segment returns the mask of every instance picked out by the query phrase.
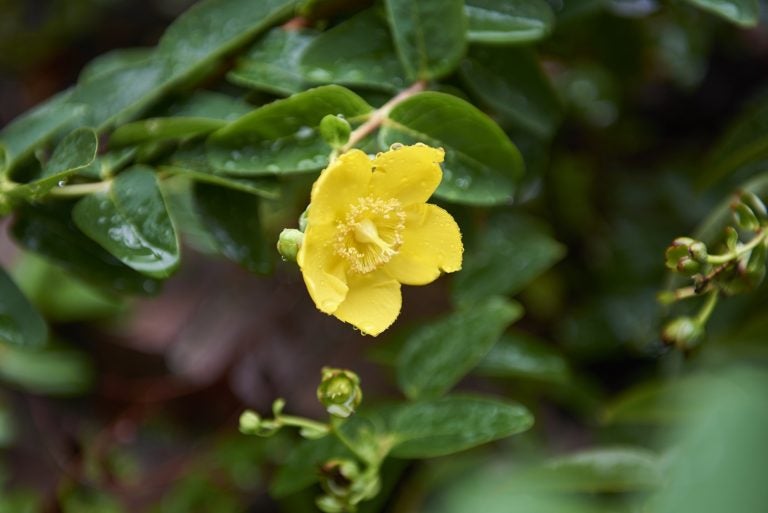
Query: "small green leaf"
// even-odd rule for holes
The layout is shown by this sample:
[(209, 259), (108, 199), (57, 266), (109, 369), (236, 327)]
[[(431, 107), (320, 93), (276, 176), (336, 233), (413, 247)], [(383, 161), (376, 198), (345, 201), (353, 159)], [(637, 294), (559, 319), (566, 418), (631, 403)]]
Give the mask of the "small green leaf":
[(686, 0), (691, 4), (710, 12), (720, 17), (743, 27), (753, 27), (757, 25), (759, 20), (760, 9), (758, 0)]
[(280, 466), (275, 477), (270, 486), (270, 493), (279, 498), (290, 494), (309, 486), (318, 480), (321, 466), (329, 460), (338, 459), (350, 459), (355, 457), (335, 436), (325, 436), (327, 437), (311, 440), (304, 440), (293, 449), (286, 460)]
[(423, 0), (416, 2), (409, 0), (385, 0), (387, 13), (396, 48), (402, 64), (409, 78), (416, 80), (429, 80), (439, 78), (449, 74), (455, 69), (463, 55), (466, 47), (466, 23), (463, 0)]
[(234, 175), (251, 176), (316, 171), (326, 166), (331, 149), (319, 134), (318, 128), (323, 117), (329, 114), (341, 115), (351, 122), (361, 118), (373, 109), (356, 94), (340, 86), (330, 85), (312, 89), (266, 105), (246, 115), (212, 134), (208, 142), (208, 155), (211, 166), (218, 171)]
[(91, 364), (84, 353), (69, 349), (55, 347), (38, 350), (27, 350), (4, 345), (0, 350), (0, 378), (9, 383), (31, 392), (52, 395), (72, 395), (82, 393), (89, 388), (93, 380), (93, 369)]
[(554, 12), (545, 0), (465, 0), (465, 10), (468, 25), (467, 38), (470, 42), (507, 45), (511, 44), (532, 42), (543, 38), (551, 32), (554, 21)]
[(524, 165), (518, 150), (503, 131), (486, 115), (469, 103), (461, 99), (444, 93), (424, 92), (413, 96), (396, 106), (390, 113), (379, 135), (381, 146), (387, 147), (394, 143), (405, 143), (422, 142), (430, 145), (443, 147), (446, 152), (443, 180), (435, 195), (446, 200), (475, 205), (494, 205), (510, 201), (524, 172)]
[(541, 69), (536, 56), (532, 51), (525, 49), (512, 49), (504, 47), (478, 47), (472, 49), (468, 58), (463, 61), (461, 68), (461, 76), (472, 92), (501, 115), (523, 128), (542, 138), (551, 137), (560, 121), (561, 114), (559, 101), (551, 84)]
[(471, 309), (459, 310), (440, 320), (420, 327), (409, 336), (398, 357), (397, 364), (397, 377), (399, 386), (409, 398), (435, 398), (444, 394), (483, 359), (507, 326), (522, 316), (523, 310), (518, 304), (494, 297), (482, 303), (473, 305)]
[(275, 252), (274, 243), (266, 241), (260, 222), (260, 199), (255, 195), (240, 191), (197, 182), (194, 189), (195, 204), (202, 223), (206, 228), (222, 254), (243, 266), (251, 272), (266, 273), (270, 271), (272, 266), (272, 258)]
[(148, 168), (137, 166), (116, 176), (108, 193), (98, 193), (83, 197), (73, 211), (73, 218), (78, 227), (87, 235), (128, 266), (151, 277), (166, 278), (179, 266), (179, 245), (176, 233), (153, 171)]
[(231, 83), (284, 96), (299, 92), (306, 88), (303, 76), (299, 68), (299, 60), (305, 49), (316, 36), (316, 32), (309, 30), (287, 30), (279, 27), (273, 29), (253, 45), (249, 51), (239, 59), (234, 69), (228, 73), (227, 78)]
[(393, 92), (403, 88), (406, 83), (404, 71), (396, 53), (386, 21), (379, 9), (372, 8), (361, 12), (318, 36), (306, 49), (301, 59), (301, 69), (308, 81), (319, 83), (337, 83), (352, 86), (368, 87)]
[(110, 144), (116, 147), (168, 140), (187, 139), (201, 136), (209, 133), (226, 125), (226, 121), (199, 117), (170, 117), (166, 118), (151, 118), (122, 125), (114, 131), (110, 139)]
[(30, 303), (11, 278), (0, 267), (0, 343), (29, 347), (39, 347), (44, 345), (48, 338), (48, 330), (44, 319)]
[(473, 246), (473, 250), (466, 252), (462, 272), (458, 273), (453, 280), (454, 296), (458, 301), (470, 304), (493, 295), (514, 295), (562, 258), (565, 253), (565, 248), (551, 237), (546, 226), (533, 218), (517, 214), (495, 216)]
[(476, 373), (493, 377), (531, 379), (544, 382), (564, 384), (570, 379), (570, 373), (566, 359), (560, 353), (550, 346), (532, 336), (522, 332), (505, 333), (501, 338), (490, 350), (482, 361), (477, 365)]

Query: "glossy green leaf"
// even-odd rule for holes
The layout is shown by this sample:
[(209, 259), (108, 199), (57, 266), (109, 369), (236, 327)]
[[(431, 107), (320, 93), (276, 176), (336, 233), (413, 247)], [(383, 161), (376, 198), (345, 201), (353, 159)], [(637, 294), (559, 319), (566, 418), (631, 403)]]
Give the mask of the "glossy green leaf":
[(197, 182), (194, 191), (195, 204), (203, 225), (208, 231), (223, 255), (237, 262), (250, 271), (264, 273), (271, 271), (274, 252), (274, 241), (266, 241), (260, 222), (260, 199), (255, 195), (245, 192)]
[(423, 0), (416, 2), (409, 0), (385, 0), (387, 14), (397, 52), (408, 77), (414, 80), (427, 80), (440, 78), (451, 73), (455, 69), (463, 55), (466, 47), (466, 23), (463, 0)]
[(548, 3), (543, 0), (465, 0), (465, 10), (468, 25), (467, 38), (470, 42), (494, 44), (511, 44), (532, 42), (543, 38), (551, 32), (554, 21), (554, 14)]
[(309, 486), (318, 480), (320, 467), (329, 460), (344, 458), (354, 458), (353, 454), (334, 436), (328, 436), (323, 438), (314, 440), (304, 440), (293, 449), (286, 460), (281, 464), (273, 481), (270, 486), (270, 493), (279, 498), (290, 494)]
[(446, 152), (443, 179), (435, 195), (446, 200), (475, 205), (494, 205), (510, 201), (524, 172), (524, 166), (519, 151), (502, 130), (490, 118), (468, 102), (448, 94), (433, 92), (423, 92), (402, 102), (391, 111), (379, 135), (381, 145), (385, 147), (395, 143), (423, 142), (432, 146), (443, 147)]
[(399, 90), (406, 85), (405, 73), (396, 53), (386, 21), (379, 9), (372, 8), (361, 12), (318, 36), (306, 49), (301, 59), (301, 69), (307, 80), (317, 83), (335, 83), (381, 89), (392, 92)]
[(176, 233), (153, 171), (148, 168), (137, 166), (117, 175), (108, 192), (92, 194), (80, 200), (73, 211), (73, 218), (78, 227), (87, 235), (128, 266), (149, 276), (163, 278), (169, 276), (179, 265), (179, 244)]
[(317, 129), (322, 118), (327, 114), (342, 115), (352, 122), (370, 112), (372, 108), (356, 94), (340, 86), (330, 85), (312, 89), (266, 105), (248, 114), (212, 134), (208, 142), (208, 155), (211, 166), (215, 169), (228, 174), (250, 176), (315, 171), (326, 167), (331, 149), (319, 134)]
[(152, 118), (134, 122), (123, 125), (114, 131), (110, 139), (110, 144), (116, 147), (168, 140), (183, 139), (198, 137), (212, 132), (226, 125), (226, 121), (199, 117), (169, 117), (167, 118)]
[(250, 112), (253, 108), (249, 103), (226, 94), (203, 90), (198, 90), (193, 93), (171, 104), (164, 112), (169, 116), (181, 117), (204, 118), (232, 121)]
[(256, 195), (264, 198), (275, 199), (280, 196), (280, 186), (278, 182), (273, 179), (267, 177), (261, 178), (244, 178), (232, 177), (220, 174), (216, 174), (206, 169), (194, 169), (190, 166), (184, 168), (185, 163), (179, 163), (175, 166), (159, 166), (157, 171), (169, 174), (186, 177), (196, 182), (200, 182), (219, 186)]
[(566, 384), (570, 378), (570, 373), (567, 361), (562, 354), (549, 345), (524, 332), (511, 332), (503, 335), (477, 366), (475, 372), (482, 375), (503, 378), (530, 379), (543, 382)]
[(691, 4), (708, 11), (727, 20), (743, 27), (752, 27), (756, 26), (759, 20), (760, 9), (758, 0), (686, 0)]
[(40, 174), (31, 181), (8, 191), (8, 196), (30, 199), (39, 198), (55, 187), (64, 185), (68, 178), (91, 165), (94, 161), (98, 147), (98, 140), (95, 132), (89, 128), (83, 127), (75, 130), (62, 140), (56, 147), (51, 157), (42, 168)]
[(79, 74), (78, 81), (81, 83), (89, 82), (102, 75), (114, 72), (120, 69), (126, 68), (145, 63), (153, 57), (153, 48), (138, 47), (136, 48), (126, 48), (113, 50), (96, 57), (85, 65)]
[(559, 101), (552, 86), (540, 67), (537, 57), (531, 50), (500, 47), (477, 47), (472, 49), (468, 58), (463, 61), (460, 75), (471, 91), (500, 115), (543, 139), (551, 137), (560, 121), (561, 114)]
[(0, 350), (0, 379), (15, 386), (31, 392), (52, 395), (71, 395), (85, 392), (90, 386), (93, 380), (93, 368), (85, 354), (74, 350), (56, 347), (37, 350), (26, 350), (4, 345)]
[(421, 326), (408, 337), (397, 359), (397, 377), (399, 386), (409, 398), (434, 398), (443, 395), (483, 359), (499, 338), (506, 327), (522, 316), (523, 311), (519, 305), (500, 298), (492, 298), (469, 308), (457, 311), (438, 321)]
[(494, 217), (474, 245), (472, 250), (466, 252), (462, 272), (457, 274), (453, 280), (454, 296), (458, 301), (469, 304), (493, 295), (513, 295), (521, 290), (563, 257), (566, 249), (551, 237), (547, 227), (533, 218), (516, 214), (508, 214)]
[(464, 450), (525, 431), (533, 425), (533, 418), (526, 408), (516, 403), (477, 396), (449, 396), (440, 399), (410, 402), (389, 406), (382, 406), (371, 412), (363, 412), (347, 421), (342, 427), (342, 434), (353, 446), (359, 438), (374, 435), (388, 448), (391, 456), (401, 458), (426, 458), (446, 455)]
[(262, 38), (244, 55), (239, 59), (233, 70), (228, 73), (227, 78), (232, 83), (254, 89), (285, 96), (299, 92), (306, 88), (304, 78), (299, 67), (299, 61), (304, 50), (316, 36), (316, 32), (308, 30), (287, 30), (279, 27), (273, 29)]
[(11, 278), (0, 267), (0, 343), (18, 346), (37, 347), (43, 346), (48, 340), (48, 330), (44, 319), (30, 303)]

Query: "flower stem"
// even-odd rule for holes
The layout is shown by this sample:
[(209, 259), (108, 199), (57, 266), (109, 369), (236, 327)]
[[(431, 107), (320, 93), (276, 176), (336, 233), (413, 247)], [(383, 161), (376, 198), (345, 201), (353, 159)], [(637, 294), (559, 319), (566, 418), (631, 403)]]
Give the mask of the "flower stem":
[(72, 197), (88, 195), (88, 194), (108, 191), (111, 185), (112, 180), (106, 180), (101, 182), (88, 183), (71, 185), (53, 188), (47, 193), (52, 196), (65, 197)]
[(696, 322), (701, 326), (705, 325), (714, 309), (719, 297), (719, 292), (716, 290), (711, 291), (705, 303), (700, 311), (696, 317)]

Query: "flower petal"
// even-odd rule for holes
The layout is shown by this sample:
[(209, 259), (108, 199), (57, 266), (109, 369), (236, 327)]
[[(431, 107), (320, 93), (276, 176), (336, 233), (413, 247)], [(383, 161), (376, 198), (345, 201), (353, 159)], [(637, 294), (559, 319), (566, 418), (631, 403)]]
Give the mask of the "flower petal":
[(463, 250), (460, 230), (452, 216), (440, 207), (430, 204), (417, 204), (406, 208), (406, 219), (402, 245), (397, 253), (382, 269), (399, 282), (410, 285), (422, 285), (432, 282), (439, 276), (441, 271), (452, 272), (461, 269)]
[(355, 274), (349, 276), (349, 291), (345, 299), (334, 313), (336, 317), (355, 326), (365, 334), (376, 336), (389, 327), (395, 320), (399, 314), (402, 302), (400, 283), (383, 272), (376, 271), (366, 274)]
[(397, 198), (404, 206), (409, 204), (426, 202), (438, 186), (442, 178), (442, 173), (439, 163), (443, 161), (444, 151), (440, 148), (433, 148), (420, 143), (410, 146), (405, 146), (378, 154), (373, 162), (374, 171), (370, 187), (372, 194), (380, 197)]
[(312, 187), (310, 208), (308, 214), (308, 223), (333, 223), (346, 212), (348, 206), (367, 194), (368, 187), (372, 174), (372, 164), (367, 154), (359, 150), (354, 149), (341, 155), (322, 172)]
[(297, 255), (297, 262), (300, 267), (307, 288), (318, 309), (329, 314), (333, 313), (346, 298), (348, 291), (346, 280), (344, 263), (335, 253), (331, 242), (335, 234), (335, 228), (333, 224), (309, 224), (306, 230), (302, 244)]

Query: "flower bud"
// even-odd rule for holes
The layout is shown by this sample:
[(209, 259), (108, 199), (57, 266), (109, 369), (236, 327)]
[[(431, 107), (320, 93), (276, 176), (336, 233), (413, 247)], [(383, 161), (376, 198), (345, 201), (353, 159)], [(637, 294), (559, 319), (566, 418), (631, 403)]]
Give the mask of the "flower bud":
[(691, 275), (700, 271), (700, 264), (706, 263), (707, 257), (707, 250), (706, 246), (703, 242), (686, 237), (681, 237), (674, 240), (672, 244), (668, 247), (665, 253), (665, 264), (670, 269), (676, 270), (684, 274)]
[(748, 191), (741, 191), (740, 198), (742, 202), (750, 207), (750, 208), (757, 217), (764, 220), (768, 218), (768, 209), (761, 199), (753, 193)]
[(681, 349), (690, 349), (699, 343), (704, 333), (703, 327), (694, 318), (688, 317), (678, 317), (665, 325), (662, 331), (662, 339), (667, 343), (675, 346)]
[(319, 128), (320, 133), (324, 140), (334, 149), (338, 149), (344, 146), (349, 140), (351, 132), (351, 127), (348, 121), (341, 116), (333, 115), (329, 114), (322, 118)]
[(750, 207), (741, 201), (737, 201), (731, 204), (731, 208), (733, 212), (735, 220), (738, 226), (745, 230), (754, 231), (760, 228), (760, 223), (757, 217)]
[(362, 391), (360, 385), (360, 379), (356, 374), (350, 371), (341, 369), (335, 369), (326, 367), (322, 369), (322, 379), (317, 391), (318, 400), (324, 405), (328, 413), (336, 417), (347, 418), (352, 414), (362, 401)]
[(245, 410), (241, 415), (239, 419), (239, 431), (244, 434), (256, 434), (258, 431), (261, 423), (261, 419), (259, 415), (255, 412), (251, 410)]
[(302, 243), (304, 235), (300, 230), (286, 228), (280, 233), (278, 242), (277, 243), (277, 249), (283, 259), (287, 261), (295, 262), (297, 255)]

